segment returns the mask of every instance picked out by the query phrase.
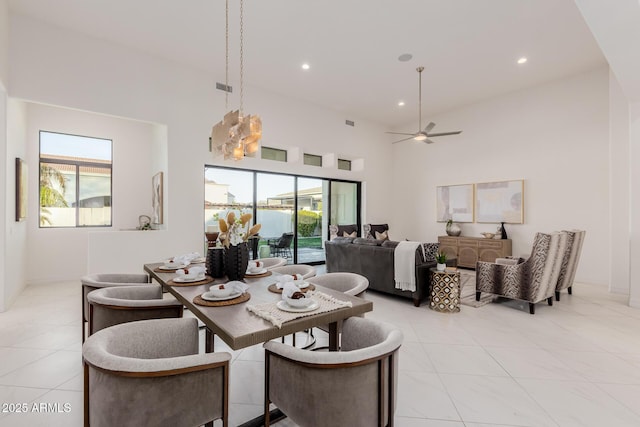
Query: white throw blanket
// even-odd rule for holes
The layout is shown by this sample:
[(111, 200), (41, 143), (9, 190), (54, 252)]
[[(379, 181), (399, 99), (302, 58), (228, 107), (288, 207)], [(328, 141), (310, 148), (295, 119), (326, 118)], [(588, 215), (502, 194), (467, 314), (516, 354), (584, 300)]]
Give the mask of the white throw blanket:
[(394, 256), (394, 273), (395, 287), (404, 291), (416, 292), (415, 266), (415, 252), (419, 246), (421, 247), (424, 253), (424, 248), (420, 242), (410, 241), (401, 241), (395, 249)]

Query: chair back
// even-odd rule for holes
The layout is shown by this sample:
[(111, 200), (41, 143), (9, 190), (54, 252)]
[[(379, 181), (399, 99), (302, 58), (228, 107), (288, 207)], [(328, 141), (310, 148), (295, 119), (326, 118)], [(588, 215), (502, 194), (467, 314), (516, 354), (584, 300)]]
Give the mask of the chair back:
[(568, 236), (567, 248), (566, 248), (561, 269), (556, 288), (558, 291), (566, 289), (572, 286), (574, 281), (581, 253), (583, 243), (586, 232), (583, 230), (572, 230), (566, 232)]
[(292, 233), (283, 233), (283, 234), (279, 239), (276, 245), (276, 247), (281, 248), (286, 248), (290, 247), (291, 243), (292, 243), (294, 234)]
[(300, 264), (294, 264), (290, 265), (271, 268), (271, 272), (287, 275), (292, 275), (299, 274), (305, 279), (311, 278), (316, 276), (316, 268), (310, 265)]
[(342, 272), (337, 272), (333, 273), (328, 273), (308, 279), (309, 282), (318, 285), (342, 292), (349, 295), (360, 296), (364, 293), (369, 286), (369, 280), (365, 277), (356, 273)]
[(267, 258), (259, 258), (252, 261), (258, 262), (262, 262), (267, 270), (271, 270), (274, 268), (283, 266), (287, 264), (287, 260), (286, 258), (278, 257), (271, 257)]
[(536, 233), (530, 258), (525, 262), (528, 274), (528, 292), (531, 301), (539, 301), (553, 296), (560, 272), (567, 243), (567, 234), (563, 232), (555, 232), (550, 234), (540, 233)]

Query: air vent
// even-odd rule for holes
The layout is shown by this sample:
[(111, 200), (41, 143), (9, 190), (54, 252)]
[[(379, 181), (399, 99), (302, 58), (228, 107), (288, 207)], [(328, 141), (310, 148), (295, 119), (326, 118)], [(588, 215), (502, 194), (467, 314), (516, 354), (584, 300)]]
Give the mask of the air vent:
[(216, 89), (218, 89), (227, 92), (232, 93), (232, 86), (217, 82), (216, 85)]
[(346, 125), (353, 126), (351, 127), (355, 126), (355, 122), (351, 120), (347, 120), (345, 121)]

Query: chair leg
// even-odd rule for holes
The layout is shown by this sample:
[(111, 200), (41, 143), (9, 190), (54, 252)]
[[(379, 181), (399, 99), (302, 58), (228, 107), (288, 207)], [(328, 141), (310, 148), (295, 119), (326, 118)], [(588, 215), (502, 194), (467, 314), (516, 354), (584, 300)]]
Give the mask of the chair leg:
[(560, 293), (559, 291), (555, 291), (555, 295), (556, 301), (560, 301)]
[(571, 286), (567, 288), (569, 296), (570, 295), (572, 295), (572, 288)]
[(482, 292), (478, 291), (476, 293), (476, 301), (480, 301), (481, 297), (481, 293)]
[(548, 299), (547, 297), (547, 301), (549, 306), (553, 306), (553, 297), (549, 297)]
[(529, 310), (531, 315), (534, 315), (535, 313), (535, 304), (533, 303), (529, 303)]

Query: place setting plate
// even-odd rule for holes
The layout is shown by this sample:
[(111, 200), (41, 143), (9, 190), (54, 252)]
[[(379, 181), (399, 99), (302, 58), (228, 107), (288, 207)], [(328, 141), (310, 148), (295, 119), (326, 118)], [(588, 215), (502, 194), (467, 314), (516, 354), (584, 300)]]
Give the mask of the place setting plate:
[(204, 278), (200, 278), (190, 279), (180, 276), (176, 277), (169, 281), (168, 285), (179, 286), (193, 286), (211, 283), (215, 280), (210, 277), (205, 275)]
[(257, 278), (270, 276), (273, 273), (265, 268), (262, 269), (257, 272), (251, 272), (247, 271), (245, 274), (245, 277), (250, 278)]
[(211, 307), (228, 306), (243, 303), (250, 300), (251, 296), (249, 292), (245, 292), (240, 294), (234, 294), (224, 297), (213, 297), (208, 291), (202, 294), (195, 297), (192, 301), (197, 305)]
[(187, 264), (177, 264), (174, 266), (168, 266), (165, 264), (160, 266), (156, 268), (156, 271), (165, 272), (169, 271), (173, 271), (187, 267), (188, 267), (189, 263), (185, 263)]
[(286, 301), (280, 299), (276, 305), (277, 308), (281, 310), (286, 312), (301, 313), (309, 312), (317, 309), (321, 306), (317, 301), (313, 300), (308, 306), (304, 307), (293, 307), (289, 305)]
[[(303, 280), (301, 284), (295, 283), (299, 281), (294, 281), (294, 284), (296, 284), (301, 292), (305, 293), (306, 292), (315, 290), (315, 286), (311, 283), (304, 281)], [(273, 293), (282, 294), (283, 289), (278, 289), (276, 283), (269, 285), (268, 290)]]

